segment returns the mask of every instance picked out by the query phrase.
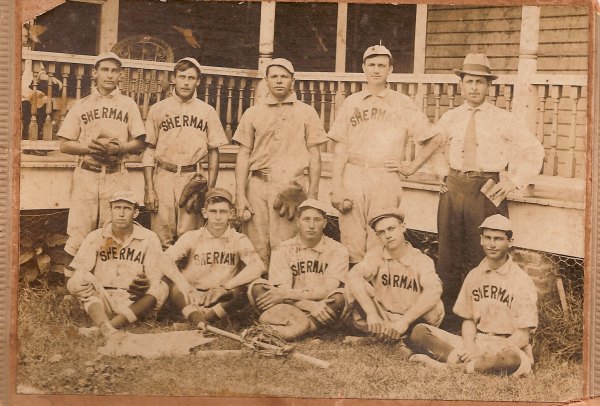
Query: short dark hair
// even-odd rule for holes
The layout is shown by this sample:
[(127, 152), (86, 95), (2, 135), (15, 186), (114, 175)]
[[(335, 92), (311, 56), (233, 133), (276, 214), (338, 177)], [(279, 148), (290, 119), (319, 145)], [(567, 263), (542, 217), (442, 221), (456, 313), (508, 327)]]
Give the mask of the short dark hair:
[(197, 66), (190, 61), (186, 60), (180, 60), (175, 66), (173, 72), (175, 73), (178, 71), (185, 71), (191, 68), (193, 68), (197, 71), (198, 75), (199, 78), (201, 74), (201, 72)]
[(374, 55), (370, 55), (363, 60), (363, 64), (369, 59), (378, 56), (387, 56), (389, 59), (389, 65), (392, 66), (393, 66), (393, 60), (392, 56), (383, 54), (372, 54)]
[(498, 230), (490, 228), (480, 228), (480, 235), (483, 235), (484, 230), (491, 230), (500, 231), (504, 231), (504, 232), (508, 239), (512, 239), (513, 235), (513, 231), (511, 230)]
[(233, 205), (229, 200), (222, 196), (215, 196), (205, 200), (204, 207), (207, 208), (209, 204), (213, 204), (217, 203), (224, 202), (228, 203), (230, 208), (234, 207), (233, 206)]

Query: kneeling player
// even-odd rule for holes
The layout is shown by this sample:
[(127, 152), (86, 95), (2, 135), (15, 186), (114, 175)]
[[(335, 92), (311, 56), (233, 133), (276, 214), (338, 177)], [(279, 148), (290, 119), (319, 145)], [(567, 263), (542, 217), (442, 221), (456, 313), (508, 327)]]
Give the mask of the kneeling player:
[(133, 322), (154, 308), (161, 307), (168, 295), (168, 286), (161, 280), (164, 268), (172, 265), (163, 252), (157, 235), (134, 222), (139, 212), (138, 203), (131, 191), (117, 191), (109, 200), (111, 221), (103, 227), (88, 234), (68, 268), (74, 273), (67, 283), (69, 292), (80, 299), (91, 319), (104, 335), (110, 334), (129, 323)]
[(195, 326), (201, 323), (212, 323), (224, 317), (232, 311), (241, 308), (247, 303), (246, 294), (247, 285), (261, 276), (264, 270), (264, 265), (247, 236), (236, 231), (228, 225), (233, 213), (232, 195), (226, 190), (214, 187), (207, 192), (202, 212), (207, 224), (200, 229), (186, 232), (166, 251), (166, 255), (174, 262), (187, 258), (187, 264), (181, 273), (177, 271), (166, 274), (175, 284), (171, 291), (171, 299), (189, 321)]
[(486, 257), (466, 277), (453, 309), (454, 313), (464, 319), (462, 325), (462, 338), (431, 326), (419, 325), (414, 328), (411, 339), (419, 353), (410, 359), (438, 366), (453, 364), (465, 368), (467, 372), (476, 372), (520, 376), (530, 373), (533, 362), (530, 341), (530, 333), (536, 328), (538, 320), (536, 287), (529, 275), (514, 263), (509, 253), (512, 241), (511, 223), (506, 217), (496, 214), (485, 219), (481, 226), (481, 243)]
[(403, 212), (396, 207), (379, 211), (369, 220), (369, 224), (383, 245), (369, 250), (363, 259), (353, 267), (348, 276), (348, 291), (355, 300), (352, 316), (352, 324), (357, 329), (385, 339), (400, 340), (416, 322), (422, 321), (436, 326), (440, 324), (444, 315), (444, 309), (441, 300), (442, 286), (432, 260), (405, 240), (404, 234), (406, 230)]
[(319, 327), (332, 324), (341, 317), (345, 306), (345, 299), (341, 289), (347, 273), (349, 261), (348, 253), (344, 246), (323, 234), (326, 223), (326, 212), (323, 204), (314, 199), (308, 199), (299, 205), (296, 221), (299, 233), (294, 237), (283, 242), (273, 250), (271, 255), (268, 280), (260, 279), (251, 285), (250, 298), (261, 313), (260, 322), (271, 325), (285, 340), (292, 340), (306, 334), (316, 332)]

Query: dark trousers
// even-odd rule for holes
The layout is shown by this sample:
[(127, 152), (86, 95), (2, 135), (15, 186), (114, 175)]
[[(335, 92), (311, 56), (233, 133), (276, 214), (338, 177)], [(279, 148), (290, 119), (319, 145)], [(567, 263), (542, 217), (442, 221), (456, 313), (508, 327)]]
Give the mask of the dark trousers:
[[(497, 174), (488, 176), (468, 177), (461, 175), (450, 174), (447, 178), (448, 191), (440, 195), (438, 214), (439, 256), (437, 266), (437, 272), (443, 284), (442, 300), (444, 304), (446, 314), (445, 327), (460, 327), (460, 320), (451, 312), (466, 274), (480, 263), (484, 256), (480, 241), (480, 232), (479, 227), (486, 217), (496, 214), (501, 214), (508, 217), (508, 207), (506, 199), (497, 208), (481, 193), (480, 188), (490, 179), (499, 182)], [(453, 322), (457, 322), (459, 326), (453, 326)]]

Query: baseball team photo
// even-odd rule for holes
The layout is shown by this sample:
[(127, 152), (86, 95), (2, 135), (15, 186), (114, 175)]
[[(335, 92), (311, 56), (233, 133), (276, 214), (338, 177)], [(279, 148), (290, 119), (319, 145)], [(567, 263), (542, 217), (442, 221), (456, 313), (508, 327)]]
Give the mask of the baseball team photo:
[(584, 282), (588, 113), (589, 5), (412, 4), (118, 0), (68, 0), (36, 16), (23, 13), (21, 47), (20, 206), (15, 380), (17, 394), (41, 400), (46, 395), (107, 395), (106, 403), (122, 395), (567, 402), (584, 395)]

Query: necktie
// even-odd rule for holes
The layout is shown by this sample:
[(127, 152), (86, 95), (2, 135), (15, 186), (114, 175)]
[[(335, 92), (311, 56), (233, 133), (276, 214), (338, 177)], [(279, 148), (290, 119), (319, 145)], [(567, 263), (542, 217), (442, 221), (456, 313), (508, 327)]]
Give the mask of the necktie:
[(463, 147), (463, 160), (462, 171), (475, 171), (479, 170), (477, 163), (477, 149), (476, 126), (475, 114), (478, 110), (473, 108), (471, 111), (471, 115), (467, 127)]

